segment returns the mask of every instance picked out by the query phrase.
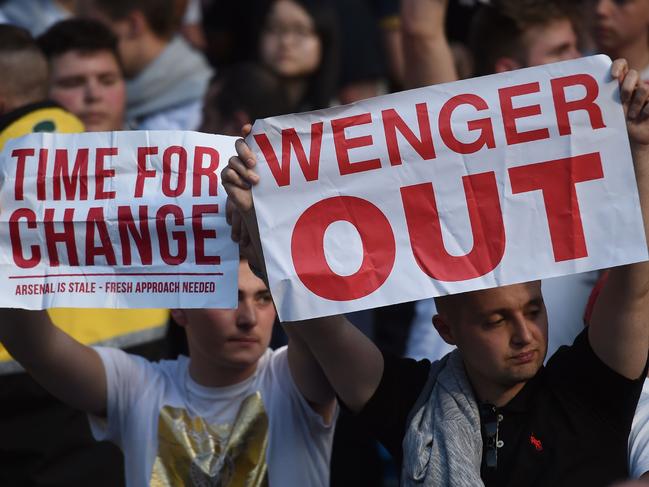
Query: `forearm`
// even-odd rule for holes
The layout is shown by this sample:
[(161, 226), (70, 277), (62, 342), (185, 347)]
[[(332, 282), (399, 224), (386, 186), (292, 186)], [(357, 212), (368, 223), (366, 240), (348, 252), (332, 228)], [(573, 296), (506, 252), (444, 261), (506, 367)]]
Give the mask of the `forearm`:
[(53, 325), (46, 311), (30, 311), (18, 309), (2, 309), (0, 319), (0, 340), (15, 360), (19, 362), (34, 379), (52, 394), (65, 403), (82, 410), (100, 414), (106, 410), (106, 382), (103, 364), (97, 353), (89, 347), (81, 344)]
[(376, 346), (344, 317), (341, 315), (287, 324), (287, 328), (291, 328), (291, 333), (295, 333), (309, 348), (322, 369), (329, 382), (337, 394), (347, 407), (354, 412), (360, 411), (375, 392), (380, 382), (383, 372), (383, 356)]
[[(593, 349), (604, 362), (616, 371), (629, 378), (635, 379), (641, 374), (646, 363), (649, 344), (649, 262), (640, 262), (611, 269), (608, 279), (595, 304), (589, 336)], [(649, 148), (635, 146), (632, 150), (645, 231), (646, 236), (649, 226)]]
[(452, 52), (445, 34), (445, 22), (447, 2), (439, 0), (415, 0), (402, 2), (401, 15), (401, 24), (404, 64), (404, 83), (406, 88), (415, 88), (440, 83), (456, 81), (458, 77)]
[(297, 388), (313, 409), (321, 415), (328, 423), (330, 420), (334, 411), (335, 399), (335, 393), (322, 369), (308, 347), (292, 327), (284, 327), (289, 339), (288, 348), (288, 358), (292, 376)]

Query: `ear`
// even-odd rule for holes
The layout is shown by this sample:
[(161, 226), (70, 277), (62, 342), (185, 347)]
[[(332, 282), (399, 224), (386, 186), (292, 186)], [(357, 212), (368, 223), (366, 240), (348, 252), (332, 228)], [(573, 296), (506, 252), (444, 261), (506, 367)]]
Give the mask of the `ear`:
[(150, 31), (150, 27), (146, 18), (142, 12), (138, 10), (133, 10), (128, 14), (124, 20), (127, 24), (127, 36), (132, 39), (136, 39), (141, 37), (145, 32)]
[(178, 325), (184, 328), (187, 324), (188, 323), (188, 319), (187, 315), (184, 310), (180, 309), (171, 309), (170, 312), (173, 319)]
[(498, 58), (494, 64), (494, 73), (500, 73), (514, 70), (519, 69), (523, 67), (519, 62), (512, 58), (508, 57), (502, 57)]
[(441, 315), (437, 314), (433, 316), (433, 325), (437, 331), (444, 341), (450, 345), (457, 345), (453, 336), (452, 330), (447, 321), (441, 316)]

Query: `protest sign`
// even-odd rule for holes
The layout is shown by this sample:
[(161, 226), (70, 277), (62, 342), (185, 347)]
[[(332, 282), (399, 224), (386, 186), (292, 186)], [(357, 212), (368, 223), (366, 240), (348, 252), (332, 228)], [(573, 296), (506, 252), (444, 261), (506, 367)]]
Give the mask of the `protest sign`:
[(237, 307), (238, 247), (230, 240), (230, 230), (225, 220), (225, 193), (220, 182), (220, 171), (234, 151), (235, 138), (180, 131), (139, 131), (71, 134), (33, 134), (8, 142), (0, 157), (0, 305), (36, 309), (56, 307), (169, 308)]
[(647, 260), (647, 250), (627, 134), (617, 83), (610, 76), (610, 59), (604, 56), (593, 57), (408, 91), (322, 111), (266, 119), (256, 122), (247, 140), (257, 157), (261, 183), (252, 189), (271, 290), (281, 319), (288, 321), (352, 311), (440, 295), (516, 283)]

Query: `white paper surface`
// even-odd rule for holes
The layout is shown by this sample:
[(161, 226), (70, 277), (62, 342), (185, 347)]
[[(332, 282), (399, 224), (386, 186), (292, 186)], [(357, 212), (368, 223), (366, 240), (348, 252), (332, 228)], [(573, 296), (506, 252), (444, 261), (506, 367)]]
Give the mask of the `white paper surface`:
[[(610, 61), (603, 55), (398, 93), (336, 108), (257, 121), (247, 141), (257, 156), (261, 182), (252, 190), (272, 294), (282, 320), (289, 321), (346, 312), (435, 296), (528, 281), (647, 260), (647, 250), (627, 134), (617, 84), (609, 75)], [(396, 137), (398, 149), (388, 147), (392, 109), (398, 114)], [(464, 184), (466, 179), (474, 209), (475, 245)], [(433, 231), (432, 190), (440, 221), (441, 237)]]
[(0, 157), (0, 306), (39, 309), (54, 307), (168, 308), (237, 307), (238, 247), (230, 240), (230, 230), (225, 220), (225, 192), (220, 183), (220, 172), (234, 152), (234, 138), (183, 131), (135, 131), (73, 134), (33, 134), (8, 142)]

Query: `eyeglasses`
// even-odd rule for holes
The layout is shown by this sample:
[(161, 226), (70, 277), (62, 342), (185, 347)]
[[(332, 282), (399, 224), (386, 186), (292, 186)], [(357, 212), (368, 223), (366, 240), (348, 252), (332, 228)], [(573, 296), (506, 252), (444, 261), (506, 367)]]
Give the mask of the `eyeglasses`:
[(292, 25), (271, 24), (264, 26), (264, 34), (279, 37), (290, 36), (299, 39), (308, 39), (315, 35), (315, 31), (312, 27), (301, 25)]
[(503, 419), (502, 415), (498, 413), (496, 407), (490, 404), (482, 404), (480, 407), (480, 415), (484, 433), (484, 439), (483, 454), (486, 467), (491, 470), (496, 470), (498, 458), (498, 448), (502, 446), (502, 441), (499, 440), (499, 423)]

